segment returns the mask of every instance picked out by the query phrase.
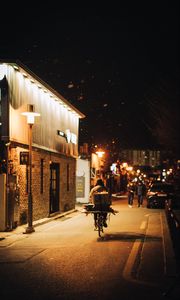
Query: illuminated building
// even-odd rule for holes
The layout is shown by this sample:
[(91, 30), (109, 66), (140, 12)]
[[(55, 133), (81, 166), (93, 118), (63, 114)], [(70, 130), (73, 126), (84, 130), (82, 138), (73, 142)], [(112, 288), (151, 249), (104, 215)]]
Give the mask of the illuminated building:
[(29, 174), (28, 170), (29, 162), (29, 135), (27, 119), (21, 114), (27, 110), (27, 105), (31, 105), (40, 115), (35, 121), (32, 130), (32, 184), (33, 206), (33, 220), (49, 217), (57, 213), (73, 209), (75, 207), (76, 195), (75, 181), (76, 167), (76, 160), (78, 156), (78, 143), (79, 119), (86, 117), (62, 96), (20, 62), (0, 62), (0, 70), (1, 74), (0, 81), (0, 159), (0, 184), (5, 192), (0, 194), (2, 206), (0, 210), (1, 216), (0, 230), (12, 229), (17, 226), (27, 222), (28, 199), (29, 187)]

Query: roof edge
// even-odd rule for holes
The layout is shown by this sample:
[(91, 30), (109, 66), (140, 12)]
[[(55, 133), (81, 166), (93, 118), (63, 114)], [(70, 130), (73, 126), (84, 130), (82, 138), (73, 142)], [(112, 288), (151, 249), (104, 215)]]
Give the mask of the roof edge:
[(0, 59), (0, 63), (5, 63), (7, 64), (18, 65), (16, 66), (22, 69), (26, 72), (30, 74), (29, 75), (36, 79), (38, 82), (44, 86), (56, 96), (59, 98), (66, 104), (76, 112), (80, 117), (81, 118), (85, 118), (86, 116), (81, 112), (73, 105), (58, 92), (47, 83), (38, 76), (32, 71), (24, 64), (18, 59), (13, 60), (9, 59), (5, 60)]

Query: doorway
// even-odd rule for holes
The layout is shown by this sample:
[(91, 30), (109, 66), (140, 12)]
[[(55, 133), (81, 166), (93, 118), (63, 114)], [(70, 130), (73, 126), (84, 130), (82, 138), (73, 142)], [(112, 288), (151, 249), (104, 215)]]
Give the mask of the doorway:
[(58, 212), (59, 210), (59, 202), (60, 178), (60, 165), (57, 163), (52, 163), (50, 166), (50, 214), (53, 213)]

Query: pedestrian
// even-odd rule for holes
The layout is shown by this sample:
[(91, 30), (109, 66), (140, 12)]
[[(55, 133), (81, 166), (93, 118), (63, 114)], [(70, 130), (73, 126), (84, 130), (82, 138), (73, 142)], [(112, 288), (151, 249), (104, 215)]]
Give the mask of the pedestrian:
[(106, 186), (108, 190), (109, 196), (111, 199), (113, 191), (114, 187), (114, 179), (112, 174), (110, 173), (108, 173), (106, 179)]
[(138, 203), (138, 207), (142, 206), (143, 205), (143, 201), (146, 194), (146, 188), (145, 184), (141, 181), (139, 181), (137, 187), (137, 193)]
[(134, 195), (134, 186), (132, 182), (129, 182), (127, 186), (128, 196), (128, 205), (131, 209), (133, 205)]
[[(98, 179), (95, 186), (91, 189), (89, 196), (89, 201), (94, 204), (94, 210), (99, 210), (108, 211), (111, 203), (110, 202), (109, 195), (107, 187), (106, 188), (102, 179)], [(103, 223), (104, 227), (107, 227), (107, 223), (106, 221), (107, 217), (107, 213), (105, 212), (103, 212), (104, 221)], [(97, 213), (94, 213), (94, 218), (95, 226), (96, 228)], [(103, 205), (101, 201), (101, 200), (103, 199)], [(105, 193), (104, 195), (101, 193)], [(105, 202), (106, 200), (107, 202), (107, 203)], [(101, 198), (102, 197), (104, 198)]]

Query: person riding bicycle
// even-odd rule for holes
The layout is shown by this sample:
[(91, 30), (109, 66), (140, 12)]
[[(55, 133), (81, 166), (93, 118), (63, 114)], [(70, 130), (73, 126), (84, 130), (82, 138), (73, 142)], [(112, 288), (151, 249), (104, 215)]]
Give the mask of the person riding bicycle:
[[(91, 189), (89, 196), (89, 202), (93, 204), (94, 206), (94, 210), (103, 211), (103, 215), (104, 219), (103, 224), (104, 227), (107, 227), (107, 221), (106, 223), (107, 216), (107, 212), (109, 211), (111, 203), (111, 200), (109, 196), (108, 189), (106, 188), (102, 179), (98, 179), (95, 186)], [(97, 213), (94, 213), (94, 218), (95, 226), (96, 228)]]

